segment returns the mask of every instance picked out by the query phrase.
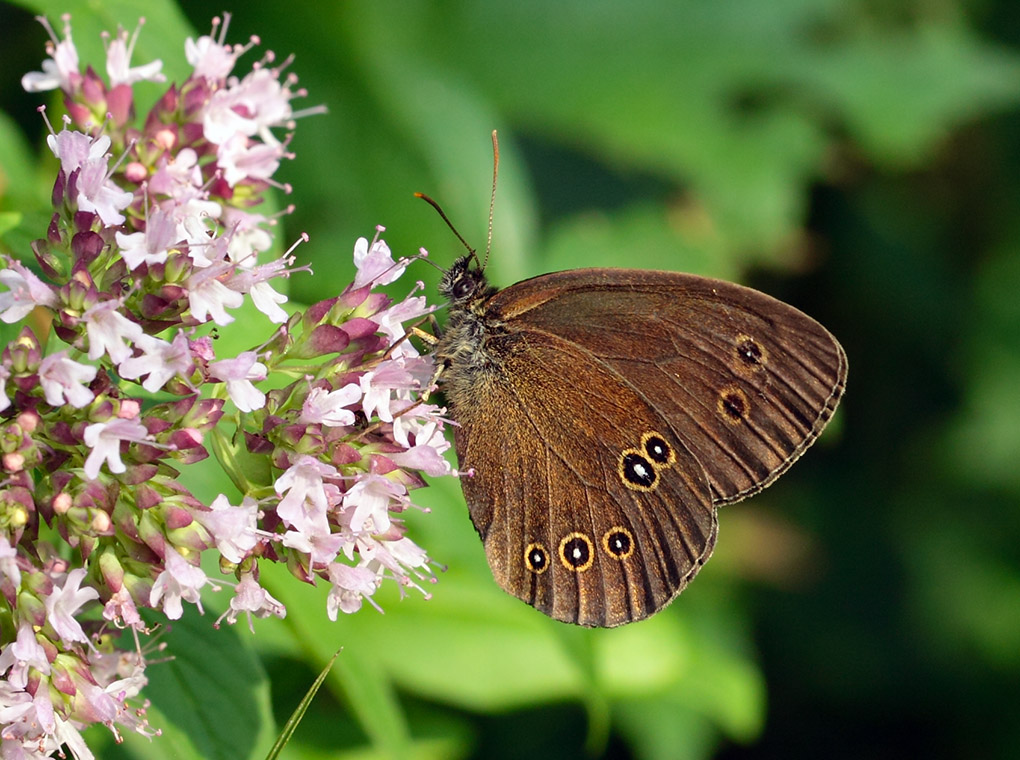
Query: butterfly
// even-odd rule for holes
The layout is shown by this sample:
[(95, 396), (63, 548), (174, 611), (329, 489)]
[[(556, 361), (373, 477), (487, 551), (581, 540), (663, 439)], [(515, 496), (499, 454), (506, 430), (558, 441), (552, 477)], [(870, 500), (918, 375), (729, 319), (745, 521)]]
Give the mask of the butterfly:
[(498, 290), (488, 284), (482, 264), (471, 247), (443, 276), (439, 290), (449, 303), (448, 319), (432, 350), (439, 381), (455, 423), (455, 445), (470, 517), (481, 538), (492, 573), (501, 588), (557, 620), (588, 626), (611, 627), (646, 618), (672, 602), (710, 557), (718, 534), (717, 508), (759, 492), (787, 470), (824, 429), (844, 392), (848, 358), (839, 343), (822, 325), (795, 308), (756, 290), (720, 280), (673, 272), (626, 269), (581, 269), (542, 275)]

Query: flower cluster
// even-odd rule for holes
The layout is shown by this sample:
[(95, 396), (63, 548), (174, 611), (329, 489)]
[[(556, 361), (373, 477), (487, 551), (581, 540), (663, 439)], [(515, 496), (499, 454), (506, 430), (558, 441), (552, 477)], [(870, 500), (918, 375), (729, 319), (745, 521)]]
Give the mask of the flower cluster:
[[(226, 45), (226, 24), (184, 47), (192, 72), (183, 84), (171, 86), (142, 120), (134, 116), (133, 83), (163, 80), (160, 61), (131, 68), (135, 35), (119, 30), (107, 43), (106, 79), (80, 66), (67, 18), (62, 39), (54, 33), (42, 71), (23, 77), (28, 91), (61, 89), (68, 115), (47, 142), (60, 164), (52, 195), (55, 210), (45, 235), (33, 244), (35, 266), (5, 258), (0, 269), (0, 320), (25, 324), (0, 358), (0, 756), (43, 757), (65, 745), (76, 759), (92, 757), (78, 731), (92, 722), (152, 734), (144, 716), (145, 659), (139, 637), (149, 632), (140, 612), (147, 607), (177, 620), (186, 602), (201, 607), (202, 588), (234, 587), (224, 620), (286, 613), (260, 582), (259, 562), (282, 562), (301, 581), (329, 583), (327, 615), (355, 612), (388, 577), (409, 588), (432, 578), (426, 553), (407, 537), (400, 517), (423, 476), (449, 473), (441, 412), (419, 396), (433, 375), (433, 364), (405, 340), (406, 323), (430, 312), (421, 295), (394, 302), (374, 288), (395, 281), (406, 268), (377, 236), (355, 243), (356, 280), (338, 296), (291, 315), (274, 283), (296, 271), (292, 251), (272, 259), (274, 219), (256, 213), (290, 142), (272, 131), (293, 129), (296, 79), (267, 54), (242, 76), (233, 73), (240, 58), (258, 44)], [(229, 324), (247, 300), (277, 326), (262, 343), (233, 357), (219, 354), (211, 327)], [(239, 493), (203, 504), (178, 479), (184, 466), (207, 457), (212, 450)], [(207, 578), (199, 560), (212, 550), (230, 581)], [(118, 630), (133, 634), (134, 650), (112, 648)]]

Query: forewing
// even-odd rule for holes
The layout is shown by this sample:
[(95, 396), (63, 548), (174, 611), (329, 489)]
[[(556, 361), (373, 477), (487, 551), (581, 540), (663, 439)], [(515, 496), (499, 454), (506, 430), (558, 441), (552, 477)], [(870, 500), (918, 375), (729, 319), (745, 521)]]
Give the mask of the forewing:
[(488, 304), (488, 313), (514, 331), (524, 326), (573, 343), (620, 374), (646, 406), (668, 421), (707, 474), (716, 504), (734, 502), (769, 485), (814, 441), (832, 415), (845, 387), (847, 363), (842, 347), (824, 327), (798, 310), (760, 292), (731, 283), (676, 273), (604, 269), (561, 272), (524, 281), (498, 293)]

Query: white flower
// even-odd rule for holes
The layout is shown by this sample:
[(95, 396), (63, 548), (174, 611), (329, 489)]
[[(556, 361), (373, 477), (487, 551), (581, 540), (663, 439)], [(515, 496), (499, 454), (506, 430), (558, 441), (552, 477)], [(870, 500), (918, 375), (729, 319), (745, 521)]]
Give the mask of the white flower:
[(99, 592), (93, 587), (78, 588), (86, 575), (86, 569), (77, 568), (69, 572), (62, 587), (55, 585), (52, 591), (45, 599), (47, 614), (47, 621), (66, 645), (75, 642), (86, 643), (88, 639), (81, 626), (74, 617), (80, 607), (88, 602), (99, 598)]
[(51, 40), (47, 47), (51, 58), (44, 60), (42, 64), (43, 72), (32, 72), (24, 75), (21, 81), (23, 88), (30, 92), (40, 92), (59, 88), (69, 92), (76, 80), (80, 78), (78, 53), (72, 39), (69, 17), (65, 19), (65, 40), (58, 40), (56, 34), (45, 17), (38, 17), (50, 36)]
[(95, 360), (107, 353), (115, 364), (119, 364), (132, 356), (132, 351), (125, 341), (138, 341), (144, 333), (141, 326), (122, 315), (119, 310), (123, 308), (123, 302), (119, 299), (99, 303), (85, 311), (82, 318), (86, 325), (89, 342), (89, 358)]
[[(223, 44), (229, 26), (230, 14), (224, 14), (224, 23), (217, 40), (210, 35), (200, 36), (196, 42), (189, 38), (185, 41), (185, 55), (188, 62), (194, 69), (195, 76), (213, 80), (224, 80), (231, 72), (239, 55), (243, 48)], [(214, 19), (213, 35), (215, 34), (219, 19)]]
[(93, 401), (94, 394), (85, 386), (95, 378), (97, 373), (97, 367), (78, 363), (67, 357), (66, 351), (61, 351), (43, 358), (39, 368), (39, 378), (47, 403), (55, 407), (63, 405), (65, 402), (76, 408), (83, 408)]
[(235, 589), (235, 594), (230, 602), (229, 609), (221, 618), (225, 617), (230, 624), (234, 623), (241, 612), (248, 615), (249, 629), (254, 632), (251, 620), (251, 614), (261, 618), (274, 615), (282, 619), (286, 616), (286, 607), (262, 588), (251, 574), (244, 574)]
[(320, 387), (312, 388), (302, 406), (302, 411), (298, 421), (304, 424), (321, 424), (333, 427), (348, 426), (353, 424), (355, 419), (354, 412), (348, 408), (360, 400), (362, 393), (360, 387), (357, 383), (351, 383), (338, 390), (330, 391)]
[(217, 324), (222, 326), (234, 322), (234, 317), (225, 312), (227, 308), (238, 308), (244, 303), (243, 294), (229, 288), (217, 279), (216, 274), (227, 272), (227, 267), (210, 267), (195, 270), (187, 281), (189, 304), (193, 318), (200, 322), (206, 322), (210, 318)]
[(81, 132), (65, 129), (58, 133), (49, 135), (46, 140), (48, 146), (61, 163), (62, 170), (68, 175), (91, 161), (100, 161), (108, 159), (107, 152), (111, 144), (111, 139), (107, 134), (95, 138)]
[[(240, 293), (249, 293), (256, 307), (275, 323), (281, 324), (287, 320), (288, 314), (278, 305), (287, 302), (287, 297), (274, 290), (268, 281), (273, 278), (290, 276), (289, 266), (293, 263), (293, 257), (284, 256), (265, 264), (252, 266), (250, 262), (238, 262), (238, 268), (225, 283), (227, 287)], [(253, 262), (256, 255), (253, 250), (248, 258)], [(228, 243), (228, 256), (235, 261), (230, 252), (231, 248)]]
[(257, 502), (249, 496), (244, 497), (240, 506), (232, 506), (225, 495), (221, 494), (210, 504), (210, 511), (195, 510), (192, 515), (212, 536), (220, 553), (230, 562), (239, 564), (256, 545), (258, 539), (256, 534), (258, 510)]
[(379, 587), (380, 579), (377, 573), (365, 567), (352, 567), (338, 562), (330, 565), (329, 570), (329, 578), (332, 586), (327, 599), (327, 614), (330, 620), (336, 621), (338, 610), (348, 614), (358, 611), (361, 607), (363, 598), (371, 597)]
[(18, 261), (11, 261), (9, 267), (0, 271), (0, 283), (7, 286), (9, 290), (0, 294), (0, 319), (9, 324), (22, 320), (37, 306), (41, 305), (54, 308), (60, 303), (52, 289)]
[(126, 466), (120, 458), (120, 448), (122, 441), (144, 442), (147, 438), (147, 430), (142, 424), (134, 420), (124, 419), (114, 419), (107, 422), (92, 423), (85, 428), (83, 436), (84, 443), (92, 449), (84, 464), (84, 473), (89, 480), (97, 479), (103, 461), (107, 462), (109, 470), (113, 473), (122, 473), (126, 471)]
[(187, 376), (193, 366), (189, 341), (184, 332), (178, 331), (171, 343), (145, 334), (140, 335), (134, 344), (144, 352), (140, 356), (128, 358), (118, 365), (118, 372), (122, 378), (133, 380), (145, 375), (149, 375), (141, 386), (152, 394), (162, 388), (169, 380), (178, 375)]
[(328, 532), (327, 511), (331, 503), (330, 494), (335, 493), (336, 487), (324, 483), (324, 478), (336, 478), (340, 476), (336, 468), (307, 455), (302, 455), (273, 483), (277, 494), (283, 496), (276, 508), (277, 514), (285, 524), (298, 530), (319, 533)]
[(260, 381), (265, 379), (268, 371), (266, 366), (257, 360), (257, 354), (253, 350), (240, 353), (237, 358), (218, 361), (209, 364), (210, 378), (226, 382), (228, 395), (241, 412), (249, 412), (262, 408), (265, 403), (265, 394), (258, 390), (251, 381)]
[(395, 281), (403, 274), (408, 262), (404, 260), (394, 263), (391, 252), (388, 246), (383, 240), (377, 239), (372, 242), (371, 246), (366, 238), (359, 238), (356, 242), (353, 255), (355, 264), (358, 270), (353, 285), (355, 289), (371, 285), (375, 286), (389, 284)]
[(110, 80), (111, 87), (123, 84), (131, 85), (139, 81), (165, 82), (167, 78), (161, 73), (162, 61), (158, 59), (148, 64), (132, 68), (129, 64), (142, 25), (145, 20), (140, 20), (129, 42), (127, 30), (119, 29), (117, 35), (110, 41), (106, 51), (107, 55), (106, 69)]
[(10, 376), (10, 371), (7, 367), (0, 365), (0, 412), (6, 409), (12, 404), (6, 390), (6, 383)]
[(157, 207), (148, 217), (145, 230), (129, 234), (115, 232), (116, 243), (121, 249), (120, 253), (129, 269), (134, 270), (143, 263), (148, 265), (162, 263), (166, 261), (170, 248), (181, 239), (177, 236), (177, 225), (171, 216)]
[(199, 589), (207, 583), (208, 579), (203, 570), (188, 563), (180, 554), (168, 544), (165, 547), (165, 570), (160, 573), (153, 584), (150, 594), (149, 602), (151, 606), (156, 607), (162, 602), (162, 608), (170, 620), (179, 620), (183, 613), (182, 600), (194, 603), (202, 611), (202, 607)]
[(371, 473), (363, 475), (344, 495), (343, 504), (345, 511), (354, 510), (350, 515), (350, 529), (355, 532), (365, 530), (378, 533), (383, 533), (390, 528), (390, 506), (398, 506), (406, 495), (406, 489), (401, 485), (384, 477)]

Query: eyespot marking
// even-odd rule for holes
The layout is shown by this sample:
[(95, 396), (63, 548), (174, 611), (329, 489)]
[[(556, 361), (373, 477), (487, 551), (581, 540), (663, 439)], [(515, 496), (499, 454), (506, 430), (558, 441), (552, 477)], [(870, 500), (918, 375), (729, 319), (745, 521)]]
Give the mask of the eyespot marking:
[(735, 341), (736, 349), (736, 355), (741, 365), (745, 368), (751, 371), (758, 371), (762, 369), (767, 362), (768, 358), (767, 352), (761, 344), (751, 336), (744, 334), (739, 334)]
[(627, 449), (622, 452), (619, 462), (618, 473), (624, 485), (634, 490), (649, 491), (653, 489), (658, 481), (658, 477), (655, 464), (642, 453), (634, 449)]
[(735, 386), (729, 386), (721, 390), (718, 401), (718, 411), (732, 424), (738, 424), (743, 422), (750, 410), (750, 403), (746, 394), (743, 390)]
[(578, 532), (573, 532), (566, 535), (559, 544), (559, 557), (562, 564), (569, 570), (579, 572), (585, 571), (592, 565), (594, 558), (592, 542), (585, 534)]
[(525, 566), (532, 572), (536, 574), (541, 574), (547, 570), (549, 565), (548, 555), (544, 547), (541, 543), (531, 543), (526, 548), (524, 554)]
[(676, 460), (676, 454), (672, 447), (663, 436), (653, 431), (649, 431), (642, 435), (641, 446), (647, 458), (651, 460), (653, 467), (658, 468), (671, 466)]
[(632, 534), (626, 527), (616, 525), (605, 532), (602, 538), (602, 544), (605, 551), (614, 558), (622, 561), (630, 557), (633, 553), (635, 546)]

